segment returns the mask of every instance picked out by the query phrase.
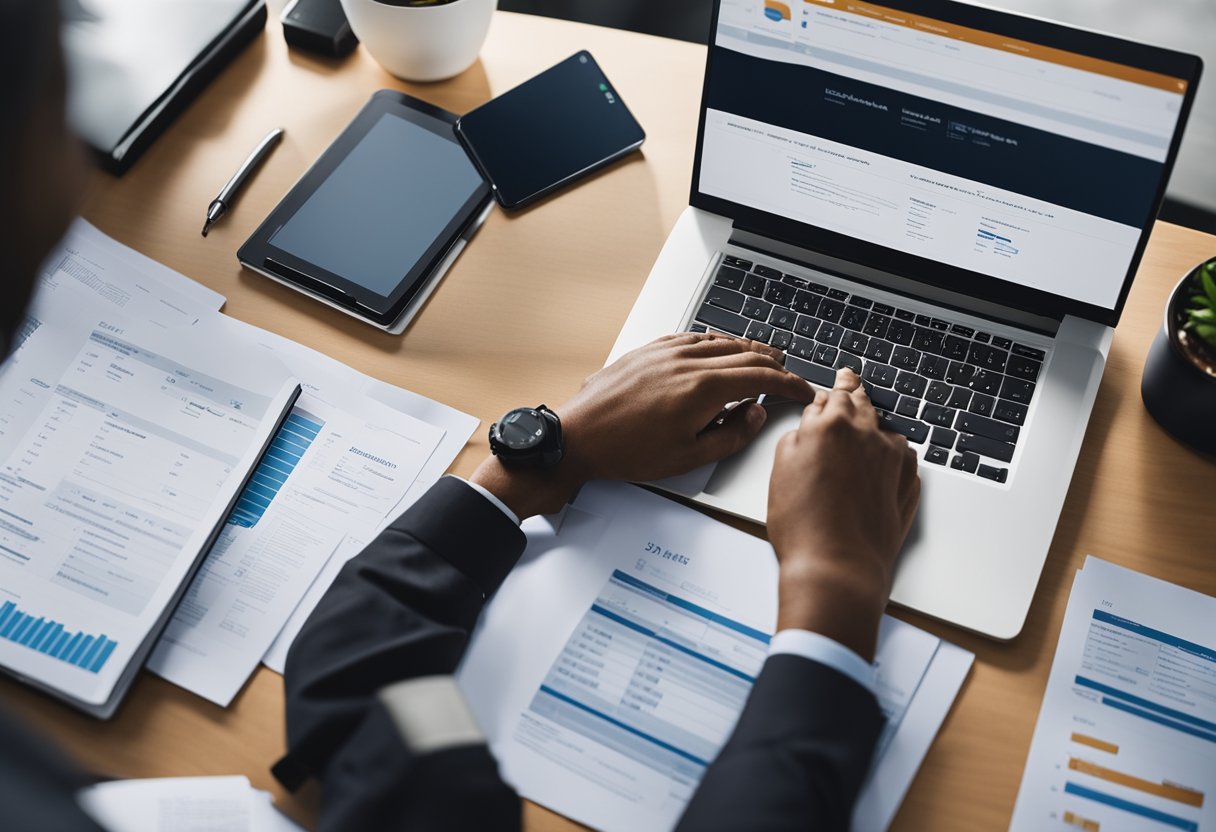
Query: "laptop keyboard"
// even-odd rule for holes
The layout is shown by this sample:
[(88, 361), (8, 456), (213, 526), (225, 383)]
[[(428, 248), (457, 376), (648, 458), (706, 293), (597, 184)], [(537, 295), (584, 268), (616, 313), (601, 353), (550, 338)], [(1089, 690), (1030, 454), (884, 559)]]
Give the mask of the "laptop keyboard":
[(838, 368), (849, 367), (862, 378), (884, 428), (900, 433), (922, 448), (924, 462), (1005, 483), (1046, 352), (945, 318), (916, 313), (727, 254), (723, 259), (695, 316), (691, 331), (716, 330), (769, 344), (786, 353), (785, 367), (819, 386), (832, 388)]

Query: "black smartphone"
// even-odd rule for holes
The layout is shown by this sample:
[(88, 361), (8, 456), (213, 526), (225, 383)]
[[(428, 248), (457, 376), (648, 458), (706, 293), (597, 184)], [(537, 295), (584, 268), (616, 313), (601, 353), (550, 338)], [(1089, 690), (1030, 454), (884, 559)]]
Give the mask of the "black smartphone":
[(582, 51), (461, 117), (456, 123), (456, 134), (477, 167), (489, 183), (498, 202), (506, 209), (520, 208), (566, 186), (640, 147), (646, 136), (589, 52)]

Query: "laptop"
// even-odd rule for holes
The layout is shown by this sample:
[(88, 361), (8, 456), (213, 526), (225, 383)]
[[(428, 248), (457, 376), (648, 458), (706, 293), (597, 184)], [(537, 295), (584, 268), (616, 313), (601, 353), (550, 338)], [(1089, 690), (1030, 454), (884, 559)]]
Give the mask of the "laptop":
[[(1023, 626), (1064, 502), (1117, 324), (1159, 207), (1201, 72), (1198, 57), (952, 0), (717, 0), (713, 15), (689, 205), (669, 235), (608, 360), (666, 333), (709, 330), (765, 341), (785, 352), (786, 366), (819, 386), (830, 387), (839, 366), (859, 371), (886, 427), (904, 434), (920, 458), (921, 509), (896, 571), (892, 601), (996, 639), (1012, 639)], [(775, 444), (799, 422), (799, 407), (774, 405), (761, 435), (748, 449), (697, 476), (663, 484), (705, 506), (763, 523)]]

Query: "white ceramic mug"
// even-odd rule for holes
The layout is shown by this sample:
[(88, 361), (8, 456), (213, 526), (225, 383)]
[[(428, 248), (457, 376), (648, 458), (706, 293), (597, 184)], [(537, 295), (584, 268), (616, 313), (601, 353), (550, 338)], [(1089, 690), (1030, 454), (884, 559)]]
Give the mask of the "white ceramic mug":
[(377, 0), (341, 0), (344, 11), (354, 33), (376, 61), (392, 74), (404, 80), (419, 82), (437, 81), (452, 77), (467, 69), (475, 60), (486, 37), (497, 0), (459, 0), (432, 6), (399, 6)]

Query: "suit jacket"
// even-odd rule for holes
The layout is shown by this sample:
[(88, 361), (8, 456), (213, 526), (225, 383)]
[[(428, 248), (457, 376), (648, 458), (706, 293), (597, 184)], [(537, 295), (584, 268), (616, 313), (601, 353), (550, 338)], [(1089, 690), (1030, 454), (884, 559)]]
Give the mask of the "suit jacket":
[(94, 781), (83, 775), (44, 740), (7, 718), (0, 718), (0, 829), (13, 832), (103, 832), (76, 803), (75, 793)]
[[(518, 829), (522, 821), (518, 797), (500, 778), (486, 744), (467, 744), (423, 754), (411, 753), (377, 694), (386, 687), (409, 678), (453, 673), (460, 661), (480, 610), (521, 556), (527, 541), (518, 527), (480, 494), (459, 479), (445, 477), (343, 569), (294, 642), (286, 664), (288, 754), (274, 772), (289, 789), (312, 775), (323, 784), (319, 830), (339, 830)], [(779, 655), (768, 658), (732, 737), (707, 772), (681, 822), (681, 829), (845, 829), (883, 721), (873, 695), (838, 671), (800, 656)]]

